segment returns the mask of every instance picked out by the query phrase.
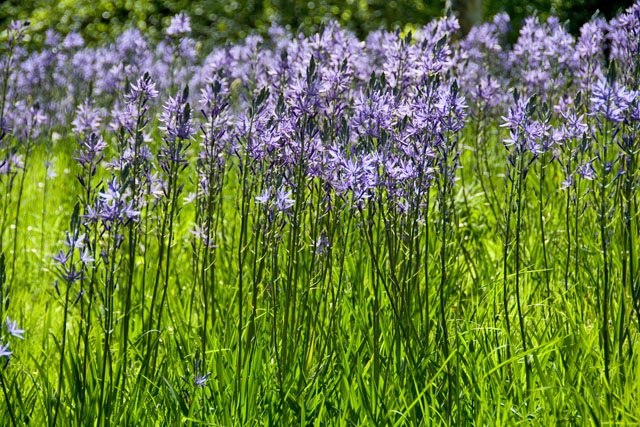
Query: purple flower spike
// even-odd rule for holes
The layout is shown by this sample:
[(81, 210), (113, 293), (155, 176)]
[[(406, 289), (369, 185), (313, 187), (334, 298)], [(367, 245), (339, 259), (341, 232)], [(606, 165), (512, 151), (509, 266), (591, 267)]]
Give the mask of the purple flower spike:
[(144, 75), (138, 78), (137, 82), (131, 83), (130, 88), (130, 93), (125, 96), (126, 101), (132, 103), (141, 100), (149, 99), (153, 99), (158, 96), (158, 92), (156, 88), (156, 84), (153, 82), (148, 74), (144, 74)]
[(627, 89), (616, 82), (612, 84), (608, 82), (608, 80), (603, 78), (598, 81), (594, 87), (591, 99), (591, 115), (601, 114), (609, 120), (620, 123), (624, 121), (626, 111), (628, 110), (637, 95), (635, 92), (626, 90)]
[(170, 25), (166, 30), (166, 34), (170, 36), (174, 36), (190, 32), (191, 30), (191, 26), (190, 17), (183, 13), (179, 13), (171, 18)]

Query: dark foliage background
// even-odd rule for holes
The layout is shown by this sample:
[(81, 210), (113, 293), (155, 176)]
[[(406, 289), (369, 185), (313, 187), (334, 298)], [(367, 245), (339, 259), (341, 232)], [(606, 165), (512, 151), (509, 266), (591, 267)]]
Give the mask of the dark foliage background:
[(433, 18), (442, 15), (449, 5), (461, 15), (464, 23), (465, 9), (476, 9), (471, 21), (489, 17), (501, 11), (509, 12), (515, 31), (523, 18), (534, 13), (544, 18), (553, 13), (563, 21), (568, 21), (571, 32), (577, 33), (581, 25), (598, 11), (608, 19), (631, 4), (630, 0), (613, 0), (605, 2), (594, 0), (571, 0), (567, 1), (549, 0), (517, 1), (483, 0), (452, 0), (448, 6), (444, 0), (423, 1), (419, 0), (196, 0), (163, 1), (151, 0), (9, 0), (0, 3), (0, 27), (6, 27), (11, 19), (29, 19), (32, 24), (32, 43), (41, 44), (46, 29), (53, 28), (64, 34), (70, 31), (79, 31), (90, 44), (99, 40), (112, 39), (128, 26), (134, 25), (152, 36), (161, 34), (162, 28), (166, 27), (171, 16), (183, 10), (191, 17), (195, 37), (208, 44), (238, 40), (253, 32), (265, 33), (272, 23), (279, 23), (294, 31), (298, 29), (308, 33), (314, 32), (327, 20), (334, 19), (363, 38), (369, 31), (383, 27), (390, 29), (398, 27), (419, 26)]

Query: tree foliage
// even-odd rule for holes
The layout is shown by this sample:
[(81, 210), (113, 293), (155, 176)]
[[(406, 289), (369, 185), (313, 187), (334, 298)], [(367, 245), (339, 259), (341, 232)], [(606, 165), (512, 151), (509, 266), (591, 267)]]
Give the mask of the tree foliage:
[[(300, 30), (308, 34), (316, 31), (327, 20), (336, 20), (363, 38), (371, 30), (382, 28), (393, 29), (397, 27), (405, 29), (417, 27), (444, 13), (447, 7), (445, 0), (424, 1), (418, 0), (196, 0), (161, 1), (150, 0), (7, 0), (0, 5), (0, 24), (4, 29), (12, 19), (25, 19), (31, 21), (31, 35), (33, 43), (40, 44), (44, 39), (45, 30), (53, 28), (63, 34), (73, 31), (80, 32), (88, 43), (106, 39), (113, 39), (127, 27), (136, 26), (152, 37), (160, 35), (172, 15), (185, 10), (191, 18), (194, 36), (208, 44), (218, 44), (241, 39), (253, 32), (264, 34), (272, 24), (281, 24), (291, 31)], [(605, 3), (594, 0), (535, 0), (527, 2), (484, 0), (482, 9), (485, 18), (502, 11), (509, 13), (516, 31), (525, 16), (535, 13), (543, 17), (554, 14), (562, 21), (569, 21), (570, 30), (574, 33), (599, 9), (606, 17), (611, 17), (620, 9), (630, 4), (629, 0), (615, 0)], [(458, 12), (469, 4), (470, 0), (453, 0), (449, 5)]]

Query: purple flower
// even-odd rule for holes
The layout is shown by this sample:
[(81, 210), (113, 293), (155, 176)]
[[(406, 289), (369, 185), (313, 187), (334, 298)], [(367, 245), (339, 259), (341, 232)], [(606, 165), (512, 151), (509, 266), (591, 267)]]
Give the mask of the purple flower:
[(635, 92), (627, 90), (616, 82), (612, 84), (606, 79), (602, 78), (595, 85), (591, 98), (591, 115), (601, 114), (606, 118), (614, 122), (619, 123), (624, 121), (626, 111), (631, 105), (637, 95)]
[(592, 180), (596, 178), (596, 173), (594, 168), (592, 164), (594, 162), (591, 160), (587, 162), (580, 165), (576, 170), (577, 175), (581, 177), (583, 179), (591, 181)]
[(50, 46), (56, 46), (60, 43), (60, 39), (61, 39), (60, 35), (52, 29), (48, 29), (45, 34), (46, 36), (45, 41), (45, 45)]
[(7, 359), (10, 359), (10, 357), (12, 354), (13, 353), (9, 350), (9, 346), (10, 344), (8, 341), (7, 344), (3, 346), (2, 345), (0, 342), (0, 357), (7, 357)]
[(100, 219), (100, 215), (99, 210), (90, 205), (89, 204), (86, 208), (87, 209), (85, 214), (80, 216), (85, 220), (83, 224), (87, 225), (91, 223), (97, 223)]
[(500, 126), (505, 127), (512, 129), (518, 128), (523, 125), (527, 118), (527, 111), (529, 102), (529, 98), (518, 98), (515, 103), (515, 105), (512, 105), (509, 109), (508, 115), (501, 118), (506, 122)]
[(189, 230), (189, 233), (193, 235), (197, 239), (202, 240), (205, 247), (211, 248), (215, 248), (218, 246), (214, 244), (214, 237), (209, 238), (208, 234), (208, 228), (205, 226), (200, 227), (198, 224), (195, 224), (193, 230)]
[(170, 36), (179, 35), (185, 33), (191, 32), (191, 26), (190, 17), (183, 12), (171, 17), (170, 26), (166, 30), (166, 34)]
[(618, 60), (623, 69), (633, 69), (633, 64), (640, 52), (640, 40), (638, 37), (640, 30), (640, 3), (636, 2), (622, 14), (614, 18), (609, 22), (608, 29), (608, 37), (611, 42), (610, 49), (610, 58)]
[(574, 181), (573, 179), (573, 175), (569, 173), (570, 174), (566, 174), (564, 179), (563, 180), (560, 185), (560, 189), (563, 190), (565, 190), (573, 186)]
[(127, 191), (123, 192), (116, 178), (109, 181), (105, 190), (99, 193), (100, 201), (98, 206), (99, 216), (105, 226), (109, 227), (113, 224), (118, 223), (127, 223), (128, 221), (135, 220), (139, 217), (140, 212), (134, 208), (132, 201), (126, 201), (131, 196)]
[(47, 122), (47, 117), (38, 106), (34, 106), (28, 107), (24, 102), (19, 101), (14, 104), (14, 110), (11, 114), (14, 124), (13, 129), (14, 135), (18, 136), (20, 139), (25, 140), (29, 138), (34, 139), (38, 137), (41, 131), (43, 124)]
[(282, 212), (289, 210), (295, 204), (295, 200), (291, 198), (291, 191), (287, 191), (283, 188), (280, 188), (277, 193), (275, 203), (276, 208)]
[(60, 250), (58, 254), (52, 255), (51, 258), (58, 263), (63, 266), (67, 263), (70, 257), (70, 255), (71, 251), (66, 252), (62, 250)]
[(95, 108), (90, 105), (88, 100), (87, 102), (79, 105), (76, 111), (76, 116), (72, 123), (74, 133), (94, 133), (98, 131), (100, 127), (102, 119), (102, 112), (99, 108)]
[(389, 93), (382, 93), (379, 91), (366, 91), (359, 93), (355, 99), (354, 104), (353, 120), (352, 123), (354, 128), (359, 135), (371, 138), (379, 138), (382, 132), (391, 132), (393, 126), (397, 118), (393, 115), (394, 101)]
[(17, 323), (15, 320), (12, 322), (9, 317), (10, 316), (7, 316), (5, 321), (7, 332), (11, 335), (17, 338), (24, 340), (24, 335), (23, 335), (25, 331), (22, 329), (18, 328)]
[(91, 254), (86, 247), (83, 252), (80, 255), (80, 261), (85, 264), (91, 264), (94, 262), (95, 258), (91, 256)]
[(76, 151), (73, 158), (82, 166), (85, 167), (99, 163), (102, 159), (102, 154), (107, 146), (106, 142), (98, 135), (94, 133), (90, 133), (85, 138), (81, 145), (81, 149)]
[(11, 21), (7, 29), (7, 36), (9, 45), (13, 45), (15, 43), (19, 43), (23, 39), (30, 24), (28, 21), (13, 20), (15, 21)]
[(73, 32), (70, 32), (65, 38), (63, 42), (63, 47), (66, 49), (70, 50), (70, 49), (82, 47), (84, 45), (84, 41), (81, 35), (77, 33)]
[(291, 198), (292, 192), (285, 189), (286, 188), (280, 188), (273, 196), (271, 188), (267, 188), (259, 195), (255, 199), (258, 204), (266, 205), (266, 206), (270, 205), (274, 207), (281, 212), (285, 212), (295, 205), (295, 200)]
[(439, 90), (437, 100), (433, 106), (438, 114), (439, 116), (439, 120), (446, 130), (454, 133), (459, 131), (464, 125), (464, 120), (467, 115), (467, 106), (465, 100), (457, 90), (457, 86), (453, 88), (446, 86)]
[(640, 96), (638, 96), (635, 101), (633, 107), (632, 105), (630, 116), (631, 120), (636, 121), (640, 121)]
[(493, 20), (493, 24), (495, 25), (499, 32), (504, 34), (505, 33), (509, 31), (510, 23), (510, 18), (508, 14), (503, 12), (498, 14), (494, 16)]
[(191, 139), (191, 136), (195, 134), (196, 130), (191, 125), (191, 108), (186, 98), (187, 90), (182, 95), (174, 97), (169, 97), (168, 101), (164, 104), (161, 119), (162, 124), (161, 129), (167, 133), (166, 137), (168, 141), (172, 142), (177, 139), (184, 140)]
[(109, 203), (109, 202), (118, 201), (123, 197), (120, 191), (120, 188), (116, 179), (117, 178), (113, 178), (108, 184), (106, 190), (99, 194), (102, 201)]
[(62, 277), (70, 284), (77, 282), (77, 281), (87, 279), (84, 275), (84, 271), (85, 271), (84, 267), (78, 270), (74, 264), (69, 267), (63, 266), (62, 271), (63, 272)]
[(211, 374), (212, 373), (208, 373), (203, 376), (199, 375), (195, 375), (194, 380), (194, 386), (202, 388), (206, 386), (206, 383)]
[(256, 202), (259, 204), (265, 204), (265, 205), (270, 201), (271, 197), (270, 192), (271, 192), (270, 188), (265, 188), (260, 195), (255, 198)]
[(85, 245), (84, 241), (85, 237), (85, 233), (78, 236), (74, 236), (68, 233), (66, 235), (66, 239), (63, 243), (67, 246), (71, 248), (83, 248)]
[(148, 73), (145, 73), (143, 76), (139, 77), (135, 83), (131, 83), (130, 88), (130, 92), (124, 96), (127, 102), (132, 103), (137, 102), (141, 100), (153, 99), (158, 96), (158, 92), (156, 88), (156, 84), (152, 81)]
[(502, 118), (506, 122), (500, 126), (509, 128), (509, 137), (503, 140), (504, 145), (509, 149), (514, 149), (516, 154), (520, 154), (528, 151), (536, 157), (545, 152), (553, 149), (554, 138), (548, 138), (551, 133), (551, 126), (544, 122), (533, 120), (530, 117), (535, 109), (534, 98), (527, 98), (523, 97), (515, 99), (515, 105), (511, 105), (508, 115)]

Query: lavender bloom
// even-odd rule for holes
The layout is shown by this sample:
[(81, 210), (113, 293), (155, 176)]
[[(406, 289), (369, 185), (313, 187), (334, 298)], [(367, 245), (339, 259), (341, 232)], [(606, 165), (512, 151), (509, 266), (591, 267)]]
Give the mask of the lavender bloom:
[(455, 81), (453, 87), (446, 86), (438, 91), (438, 98), (433, 106), (439, 117), (440, 121), (446, 130), (453, 133), (458, 132), (464, 125), (464, 120), (467, 115), (467, 107), (465, 99), (459, 94)]
[(95, 208), (91, 205), (87, 205), (86, 208), (86, 213), (82, 215), (81, 214), (81, 218), (85, 220), (84, 223), (86, 225), (99, 222), (101, 218), (99, 208)]
[(263, 190), (263, 191), (260, 195), (255, 198), (255, 199), (258, 204), (262, 204), (264, 205), (268, 204), (271, 199), (271, 192), (270, 188), (267, 188)]
[(7, 357), (7, 364), (9, 361), (10, 357), (12, 354), (12, 353), (9, 349), (10, 342), (7, 342), (7, 344), (3, 346), (1, 342), (0, 345), (0, 357)]
[(128, 103), (143, 102), (143, 100), (152, 99), (156, 98), (158, 96), (158, 92), (156, 88), (156, 84), (152, 81), (148, 73), (145, 73), (143, 76), (139, 77), (135, 83), (131, 83), (129, 93), (125, 95), (125, 98)]
[(25, 331), (22, 329), (18, 328), (17, 323), (15, 320), (12, 322), (9, 317), (10, 316), (7, 316), (5, 322), (6, 327), (7, 331), (11, 336), (24, 340), (24, 335), (23, 335)]
[(15, 21), (11, 21), (7, 29), (7, 36), (9, 45), (13, 45), (16, 43), (20, 43), (26, 34), (26, 31), (30, 25), (29, 21), (17, 21), (13, 20)]
[(92, 264), (95, 260), (95, 259), (91, 254), (87, 248), (85, 248), (83, 252), (80, 254), (80, 258), (79, 258), (82, 263), (88, 265)]
[(85, 245), (84, 241), (85, 239), (85, 234), (82, 234), (78, 236), (73, 236), (71, 233), (70, 235), (67, 231), (66, 238), (66, 239), (63, 243), (72, 249), (77, 248), (83, 248)]
[(174, 36), (190, 32), (191, 30), (191, 26), (190, 17), (184, 13), (179, 13), (171, 18), (170, 22), (170, 26), (166, 30), (166, 34), (170, 36)]
[(120, 188), (115, 178), (109, 182), (106, 190), (100, 193), (100, 199), (104, 202), (108, 203), (112, 202), (116, 202), (122, 199), (122, 195), (120, 192)]
[(379, 138), (382, 132), (391, 132), (393, 125), (395, 124), (396, 118), (393, 113), (394, 101), (389, 93), (382, 93), (377, 90), (359, 93), (354, 103), (353, 119), (352, 124), (357, 133), (361, 136), (372, 138)]
[(295, 200), (291, 198), (291, 191), (287, 191), (283, 188), (280, 188), (277, 193), (275, 203), (276, 208), (280, 211), (285, 212), (295, 205)]
[(197, 58), (197, 42), (193, 39), (184, 37), (180, 41), (178, 47), (178, 55), (182, 58), (191, 61), (195, 61)]
[(214, 242), (214, 236), (209, 237), (208, 228), (205, 226), (201, 227), (195, 224), (193, 230), (189, 230), (189, 233), (193, 235), (197, 239), (202, 240), (204, 246), (211, 249), (218, 247)]
[(509, 149), (513, 149), (516, 155), (529, 152), (536, 157), (548, 150), (552, 148), (549, 144), (553, 141), (547, 139), (552, 128), (547, 124), (530, 118), (535, 107), (535, 99), (522, 97), (524, 98), (516, 98), (515, 105), (510, 108), (508, 116), (504, 117), (505, 123), (501, 126), (509, 129), (509, 137), (503, 140), (504, 145)]
[(295, 200), (291, 198), (292, 192), (285, 189), (281, 188), (274, 194), (272, 194), (272, 190), (270, 188), (266, 188), (260, 195), (255, 198), (257, 203), (268, 207), (272, 206), (276, 208), (279, 212), (285, 212), (295, 205)]
[(43, 126), (47, 121), (47, 117), (37, 104), (33, 106), (29, 107), (22, 101), (18, 101), (13, 106), (12, 111), (8, 111), (7, 115), (13, 122), (13, 126), (11, 130), (20, 140), (31, 140), (35, 139), (39, 136)]
[(52, 259), (62, 266), (65, 266), (68, 261), (69, 261), (70, 257), (71, 251), (66, 252), (60, 249), (59, 253), (51, 256)]
[[(144, 73), (135, 83), (131, 83), (128, 92), (124, 95), (125, 101), (124, 105), (117, 105), (112, 111), (111, 116), (113, 120), (110, 126), (113, 130), (124, 128), (130, 136), (134, 137), (134, 143), (137, 143), (136, 139), (140, 136), (134, 133), (139, 132), (148, 124), (149, 119), (145, 117), (149, 108), (148, 102), (158, 96), (158, 91), (155, 84), (148, 73)], [(130, 145), (126, 148), (131, 148)], [(138, 150), (143, 147), (138, 147)]]
[(75, 48), (79, 48), (83, 46), (84, 46), (84, 41), (81, 35), (77, 33), (73, 32), (70, 32), (65, 38), (62, 44), (63, 48), (67, 49), (68, 50)]
[(635, 92), (629, 91), (616, 82), (611, 83), (606, 79), (600, 79), (595, 86), (591, 98), (591, 115), (601, 114), (607, 119), (617, 123), (623, 122), (625, 117), (626, 112), (637, 95)]
[(593, 160), (591, 160), (587, 162), (580, 165), (576, 170), (577, 175), (581, 178), (590, 181), (595, 179), (596, 177), (596, 172), (593, 166)]
[(493, 23), (496, 27), (499, 32), (503, 34), (508, 32), (510, 27), (510, 18), (508, 14), (503, 12), (498, 14), (494, 16), (493, 21)]
[(269, 224), (270, 224), (278, 220), (284, 221), (285, 216), (278, 216), (282, 214), (290, 215), (289, 211), (295, 204), (295, 200), (291, 197), (292, 192), (285, 189), (282, 187), (276, 191), (272, 188), (265, 188), (261, 194), (255, 198), (256, 202), (263, 207), (263, 211)]
[(598, 59), (602, 52), (604, 37), (604, 28), (607, 23), (600, 19), (598, 19), (585, 23), (580, 30), (580, 36), (576, 44), (575, 54), (579, 57), (585, 58), (587, 60)]
[(631, 120), (636, 122), (640, 121), (640, 96), (637, 96), (633, 106), (631, 108), (630, 116)]
[(84, 271), (85, 271), (84, 267), (77, 269), (75, 265), (68, 266), (70, 267), (64, 266), (62, 268), (62, 272), (63, 272), (62, 276), (70, 285), (78, 281), (86, 279), (84, 275)]
[(50, 46), (56, 46), (60, 43), (61, 37), (59, 34), (52, 29), (48, 29), (45, 33), (46, 38), (45, 39), (45, 45)]
[(574, 183), (574, 179), (573, 174), (571, 174), (569, 170), (568, 173), (565, 174), (565, 178), (563, 180), (560, 185), (560, 190), (566, 190), (572, 187)]
[(132, 103), (127, 103), (123, 105), (117, 104), (112, 108), (110, 116), (112, 120), (109, 126), (112, 130), (116, 131), (121, 128), (125, 129), (131, 134), (132, 134), (136, 125), (138, 112), (136, 106)]
[(541, 23), (537, 17), (528, 17), (520, 31), (520, 36), (509, 55), (508, 61), (514, 75), (519, 79), (524, 81), (524, 88), (528, 94), (536, 93), (547, 94), (555, 88), (564, 83), (572, 64), (575, 40), (559, 23), (556, 17), (550, 17), (546, 23)]
[(191, 127), (191, 109), (187, 101), (188, 91), (186, 88), (182, 95), (174, 97), (170, 97), (163, 107), (163, 112), (160, 120), (162, 123), (161, 129), (166, 132), (166, 137), (168, 141), (172, 142), (177, 139), (184, 140), (191, 139), (191, 136), (195, 134), (196, 130)]
[(92, 107), (87, 100), (87, 102), (79, 105), (76, 111), (76, 117), (72, 123), (74, 133), (96, 133), (100, 127), (102, 119), (102, 113), (100, 109)]
[(515, 106), (511, 106), (507, 116), (503, 116), (502, 119), (506, 122), (501, 126), (506, 127), (512, 129), (517, 128), (523, 125), (527, 119), (527, 111), (529, 103), (530, 98), (517, 98), (515, 104)]
[(85, 167), (94, 165), (100, 162), (103, 157), (103, 152), (107, 145), (105, 141), (98, 135), (91, 133), (85, 139), (82, 143), (81, 149), (76, 151), (73, 158), (82, 166)]
[(637, 58), (640, 53), (640, 40), (638, 36), (640, 33), (640, 3), (636, 2), (622, 14), (614, 18), (609, 22), (608, 29), (608, 38), (611, 42), (610, 49), (610, 59), (616, 59), (620, 64), (622, 69), (633, 70), (633, 60), (637, 61)]
[(195, 375), (194, 380), (194, 386), (202, 388), (206, 386), (206, 383), (211, 374), (212, 373), (208, 373), (203, 376), (199, 375)]
[(127, 201), (129, 193), (123, 193), (119, 184), (114, 177), (107, 185), (107, 187), (104, 191), (99, 193), (100, 201), (98, 214), (107, 228), (116, 223), (124, 224), (132, 220), (136, 220), (140, 214), (139, 210), (134, 209), (132, 201)]

